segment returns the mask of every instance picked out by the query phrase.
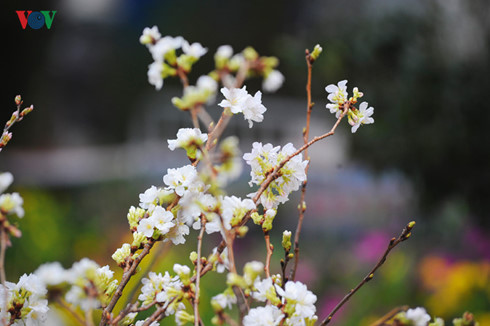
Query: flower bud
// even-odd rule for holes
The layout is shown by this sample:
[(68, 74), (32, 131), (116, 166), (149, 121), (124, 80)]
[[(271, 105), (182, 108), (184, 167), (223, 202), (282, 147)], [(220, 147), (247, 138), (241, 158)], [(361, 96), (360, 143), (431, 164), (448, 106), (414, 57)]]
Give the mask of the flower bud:
[(258, 58), (258, 54), (255, 49), (249, 46), (243, 50), (243, 55), (246, 60), (254, 61), (255, 60)]
[(21, 111), (20, 116), (21, 117), (23, 117), (27, 115), (28, 114), (33, 111), (34, 107), (32, 104), (30, 107), (28, 107)]
[(251, 217), (253, 221), (256, 225), (262, 225), (263, 221), (264, 220), (262, 215), (261, 215), (257, 212), (253, 212), (251, 215)]
[(292, 244), (291, 243), (291, 232), (286, 230), (286, 231), (283, 232), (282, 243), (282, 245), (285, 251), (288, 252), (291, 248)]
[(138, 232), (134, 232), (133, 235), (133, 241), (131, 245), (131, 247), (134, 251), (142, 247), (143, 244), (147, 242), (147, 240), (146, 236), (142, 233)]
[(236, 230), (237, 234), (237, 236), (241, 238), (245, 237), (246, 233), (247, 235), (248, 230), (249, 230), (247, 226), (242, 226), (240, 227)]
[(189, 258), (191, 262), (196, 263), (198, 258), (197, 252), (193, 251), (190, 254)]
[(23, 101), (22, 100), (21, 95), (17, 95), (15, 98), (15, 104), (17, 105), (21, 105)]
[(314, 49), (310, 56), (313, 61), (317, 59), (322, 52), (323, 51), (322, 47), (318, 44), (316, 45), (315, 45)]

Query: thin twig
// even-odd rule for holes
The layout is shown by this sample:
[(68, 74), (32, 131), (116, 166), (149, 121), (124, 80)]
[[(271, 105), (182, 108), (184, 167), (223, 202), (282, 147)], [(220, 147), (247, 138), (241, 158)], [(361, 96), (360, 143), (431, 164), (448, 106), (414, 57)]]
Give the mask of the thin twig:
[(322, 322), (320, 326), (326, 325), (330, 322), (337, 311), (366, 283), (373, 279), (375, 273), (379, 267), (381, 267), (386, 260), (389, 253), (400, 243), (406, 240), (410, 237), (411, 231), (415, 224), (415, 222), (409, 222), (405, 227), (398, 238), (393, 237), (390, 241), (388, 246), (383, 255), (377, 263), (373, 268), (354, 289), (351, 289)]
[[(7, 245), (7, 238), (8, 236), (5, 229), (3, 225), (1, 225), (0, 228), (0, 277), (1, 282), (4, 287), (6, 282), (5, 265), (5, 256)], [(3, 213), (2, 216), (3, 218)]]
[(165, 317), (164, 314), (167, 309), (177, 298), (178, 297), (175, 297), (167, 304), (158, 308), (143, 324), (143, 326), (148, 326), (155, 321), (158, 321), (162, 319)]
[(111, 317), (111, 313), (122, 294), (125, 287), (128, 283), (131, 278), (134, 274), (139, 264), (144, 257), (148, 254), (155, 243), (155, 240), (151, 239), (144, 245), (144, 247), (140, 254), (132, 261), (131, 265), (126, 268), (124, 272), (120, 283), (107, 307), (103, 310), (101, 320), (99, 326), (106, 325), (108, 321)]
[(198, 238), (197, 255), (198, 256), (196, 266), (196, 274), (195, 287), (194, 310), (194, 325), (199, 326), (200, 324), (199, 306), (200, 288), (201, 268), (202, 242), (204, 234), (206, 221), (203, 217), (201, 221), (202, 225)]
[[(147, 276), (158, 260), (160, 258), (166, 254), (170, 248), (171, 244), (168, 242), (161, 245), (157, 248), (157, 252), (152, 256), (150, 263), (146, 266), (144, 271), (138, 273), (138, 279), (134, 281), (135, 285), (128, 296), (124, 305), (122, 306), (126, 306), (126, 309), (122, 310), (119, 314), (111, 323), (115, 325), (121, 319), (125, 317), (128, 313), (133, 312), (134, 307), (131, 303), (134, 297), (140, 288), (139, 285), (142, 279)], [(127, 310), (129, 306), (132, 310)]]
[(270, 241), (270, 235), (268, 231), (266, 231), (265, 233), (264, 231), (264, 236), (265, 240), (267, 253), (266, 258), (266, 263), (264, 268), (266, 276), (268, 279), (270, 276), (270, 264), (273, 252), (273, 247)]
[[(294, 265), (290, 275), (290, 279), (294, 281), (298, 265), (299, 259), (299, 238), (301, 231), (304, 218), (304, 214), (306, 209), (305, 201), (306, 187), (307, 183), (307, 179), (302, 183), (300, 203), (298, 208), (299, 214), (297, 226), (294, 238)], [(307, 144), (309, 140), (310, 122), (312, 109), (314, 104), (311, 99), (311, 87), (312, 67), (314, 60), (312, 60), (310, 54), (308, 50), (306, 50), (307, 76), (306, 95), (307, 93), (307, 103), (306, 126), (304, 130), (303, 135), (304, 144)], [(308, 155), (308, 148), (306, 148), (304, 154), (305, 157), (308, 161), (305, 171), (307, 177), (310, 164), (310, 159)]]

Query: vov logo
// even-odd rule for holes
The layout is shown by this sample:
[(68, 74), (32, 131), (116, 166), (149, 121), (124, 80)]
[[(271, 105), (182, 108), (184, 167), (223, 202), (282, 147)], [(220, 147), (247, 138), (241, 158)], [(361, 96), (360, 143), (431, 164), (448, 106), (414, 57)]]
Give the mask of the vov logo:
[(26, 29), (27, 25), (32, 29), (41, 29), (44, 25), (48, 29), (50, 29), (52, 25), (55, 15), (57, 11), (31, 11), (21, 10), (16, 12), (18, 16), (22, 29)]

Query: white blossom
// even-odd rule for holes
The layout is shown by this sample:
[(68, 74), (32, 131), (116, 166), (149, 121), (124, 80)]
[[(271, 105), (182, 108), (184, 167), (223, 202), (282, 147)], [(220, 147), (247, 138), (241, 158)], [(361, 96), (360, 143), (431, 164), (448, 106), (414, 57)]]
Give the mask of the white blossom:
[(262, 103), (261, 98), (261, 92), (257, 91), (253, 98), (250, 94), (246, 100), (242, 110), (244, 117), (244, 119), (248, 120), (250, 129), (253, 125), (253, 121), (258, 122), (262, 122), (264, 118), (263, 113), (267, 110)]
[(287, 306), (294, 306), (294, 313), (291, 317), (298, 317), (302, 319), (306, 318), (310, 318), (314, 317), (316, 310), (315, 304), (317, 297), (312, 292), (307, 289), (306, 285), (298, 281), (297, 282), (289, 281), (286, 284), (284, 289), (277, 285), (275, 285), (277, 294), (281, 296), (285, 302)]
[(185, 243), (186, 241), (185, 237), (184, 236), (189, 234), (190, 231), (183, 218), (178, 216), (174, 221), (175, 225), (170, 229), (166, 236), (166, 239), (163, 241), (172, 241), (172, 243), (176, 245)]
[(264, 79), (262, 84), (262, 88), (265, 92), (272, 93), (276, 91), (281, 87), (283, 83), (285, 78), (283, 74), (280, 71), (276, 70), (272, 70)]
[(207, 141), (208, 137), (206, 133), (203, 134), (200, 129), (196, 128), (180, 128), (177, 133), (177, 139), (167, 140), (169, 149), (173, 151), (176, 148), (182, 148), (186, 149), (191, 146), (198, 147), (202, 145)]
[(347, 91), (347, 87), (346, 85), (348, 81), (346, 80), (342, 80), (336, 85), (332, 84), (328, 85), (325, 89), (329, 94), (328, 99), (331, 103), (327, 104), (326, 106), (331, 112), (336, 114), (336, 118), (339, 118), (342, 111), (342, 106), (347, 100), (348, 95)]
[(12, 184), (13, 180), (13, 175), (9, 172), (5, 172), (0, 174), (0, 193), (2, 193)]
[(21, 219), (24, 215), (24, 210), (22, 206), (23, 204), (23, 200), (21, 196), (17, 193), (15, 191), (14, 193), (8, 194), (4, 194), (0, 195), (0, 209), (7, 214), (16, 214)]
[(244, 317), (243, 322), (243, 326), (272, 326), (279, 325), (284, 317), (284, 315), (278, 307), (270, 305), (266, 305), (268, 306), (250, 309), (249, 313)]
[(431, 319), (430, 315), (428, 314), (427, 313), (425, 309), (421, 307), (418, 307), (414, 309), (408, 309), (406, 313), (406, 317), (411, 321), (413, 326), (426, 326)]
[(139, 39), (140, 44), (145, 44), (149, 47), (161, 38), (161, 35), (159, 31), (157, 26), (153, 26), (152, 28), (146, 27), (144, 29), (142, 34)]
[(183, 46), (184, 39), (180, 36), (176, 37), (166, 36), (161, 38), (152, 46), (149, 49), (154, 61), (157, 62), (163, 63), (164, 58), (167, 53), (168, 52), (176, 50), (182, 46)]
[(156, 90), (160, 90), (163, 86), (164, 81), (162, 76), (163, 68), (163, 63), (158, 61), (155, 61), (148, 66), (148, 73), (147, 71), (148, 82), (155, 87)]
[(216, 93), (218, 88), (218, 84), (215, 79), (207, 75), (202, 75), (197, 79), (196, 84), (197, 88), (200, 90), (206, 90), (212, 93)]
[(233, 48), (229, 45), (221, 45), (217, 50), (215, 54), (215, 58), (229, 59), (233, 54)]
[(46, 263), (38, 267), (34, 273), (34, 274), (38, 276), (41, 282), (48, 286), (55, 286), (68, 281), (68, 277), (67, 272), (62, 266), (59, 262), (54, 262), (50, 263)]
[(151, 187), (147, 189), (144, 193), (139, 194), (140, 204), (139, 204), (141, 208), (148, 209), (151, 205), (155, 205), (157, 204), (159, 189), (155, 186), (151, 186)]
[[(33, 274), (25, 274), (20, 277), (18, 283), (5, 282), (5, 285), (0, 284), (0, 316), (8, 318), (14, 317), (11, 324), (14, 325), (41, 325), (47, 320), (48, 302), (45, 298), (47, 291), (45, 285), (37, 275)], [(10, 312), (16, 312), (16, 315), (11, 316)]]
[(370, 116), (372, 116), (374, 112), (374, 107), (369, 107), (368, 109), (368, 103), (366, 102), (362, 102), (359, 106), (359, 110), (349, 115), (349, 122), (352, 126), (351, 131), (353, 133), (355, 133), (359, 127), (363, 124), (370, 124), (374, 123), (374, 119)]
[(137, 228), (137, 232), (141, 233), (146, 237), (148, 238), (153, 236), (155, 224), (154, 226), (154, 220), (153, 220), (149, 218), (145, 218), (141, 220), (140, 220), (139, 224)]
[(160, 233), (165, 234), (175, 225), (172, 221), (174, 217), (174, 216), (171, 212), (166, 210), (162, 207), (161, 206), (157, 206), (153, 211), (151, 216), (149, 218), (154, 226), (154, 227), (160, 231)]
[(225, 308), (231, 309), (233, 304), (237, 304), (237, 299), (233, 292), (231, 291), (226, 291), (223, 293), (221, 293), (213, 297), (212, 296), (212, 300), (216, 302), (222, 309), (227, 309)]
[(183, 196), (185, 191), (191, 188), (198, 179), (197, 171), (195, 167), (191, 165), (187, 165), (180, 168), (169, 168), (166, 175), (163, 178), (164, 183), (168, 186), (169, 189), (173, 189), (178, 196)]
[[(308, 161), (302, 159), (302, 154), (298, 154), (290, 159), (280, 170), (280, 176), (270, 183), (270, 184), (262, 194), (260, 198), (260, 202), (265, 209), (277, 208), (278, 205), (287, 201), (290, 193), (299, 189), (302, 182), (306, 180), (306, 175), (305, 171)], [(264, 181), (269, 173), (285, 159), (297, 151), (291, 143), (286, 144), (282, 149), (278, 146), (274, 148), (271, 144), (261, 145), (263, 144), (255, 141), (251, 152), (244, 154), (243, 158), (251, 167), (251, 176), (250, 187), (254, 184), (259, 185)], [(254, 197), (256, 193), (250, 193), (248, 197)]]
[(226, 138), (221, 142), (219, 147), (222, 155), (225, 159), (221, 165), (215, 167), (218, 172), (217, 181), (218, 185), (223, 186), (223, 187), (229, 182), (236, 179), (241, 175), (243, 167), (243, 163), (239, 146), (238, 137), (234, 136), (231, 136)]
[(175, 273), (179, 275), (183, 274), (185, 275), (189, 275), (191, 271), (190, 272), (190, 268), (186, 265), (174, 264), (173, 269)]
[(250, 199), (242, 199), (238, 197), (234, 196), (225, 196), (222, 201), (222, 215), (224, 227), (229, 230), (232, 226), (237, 225), (248, 211), (256, 208), (255, 203)]
[(201, 44), (197, 42), (190, 44), (185, 40), (184, 40), (182, 44), (182, 49), (185, 54), (195, 58), (199, 58), (203, 56), (203, 55), (207, 53), (207, 48), (204, 48)]
[(248, 98), (249, 94), (246, 90), (246, 85), (241, 88), (232, 88), (230, 89), (225, 87), (221, 88), (221, 92), (225, 98), (218, 105), (224, 108), (229, 108), (231, 112), (235, 114), (238, 113), (243, 112), (243, 107)]
[(254, 285), (255, 291), (253, 291), (252, 295), (254, 299), (259, 301), (264, 302), (267, 300), (267, 296), (268, 294), (273, 292), (274, 296), (275, 294), (275, 290), (272, 279), (268, 278), (261, 280), (257, 277), (254, 282)]

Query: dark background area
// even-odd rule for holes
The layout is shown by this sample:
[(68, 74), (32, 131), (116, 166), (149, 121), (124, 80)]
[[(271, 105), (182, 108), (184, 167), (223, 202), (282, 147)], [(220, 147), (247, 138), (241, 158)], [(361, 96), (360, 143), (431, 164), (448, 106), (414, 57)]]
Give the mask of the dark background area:
[[(358, 86), (375, 110), (375, 125), (363, 127), (353, 136), (343, 124), (347, 160), (330, 176), (323, 176), (317, 169), (318, 182), (312, 182), (308, 206), (313, 217), (312, 224), (306, 224), (304, 249), (312, 260), (323, 262), (311, 268), (318, 274), (312, 281), (322, 294), (317, 306), (319, 311), (356, 282), (373, 262), (355, 262), (355, 255), (347, 259), (362, 238), (375, 239), (378, 231), (389, 239), (411, 218), (417, 221), (414, 241), (406, 244), (384, 276), (385, 280), (351, 303), (356, 308), (369, 294), (379, 297), (378, 303), (359, 308), (344, 322), (355, 324), (369, 315), (379, 315), (400, 304), (435, 306), (430, 301), (438, 290), (420, 285), (423, 272), (419, 263), (431, 255), (444, 258), (449, 271), (461, 261), (477, 265), (490, 274), (486, 268), (490, 258), (489, 222), (490, 200), (490, 138), (487, 134), (490, 114), (487, 97), (490, 90), (490, 6), (487, 0), (372, 1), (216, 1), (191, 0), (187, 1), (80, 1), (4, 1), (1, 6), (2, 70), (4, 83), (0, 98), (0, 121), (7, 121), (14, 108), (14, 95), (22, 94), (26, 105), (34, 104), (36, 110), (13, 129), (13, 140), (0, 155), (0, 170), (15, 171), (13, 188), (21, 193), (26, 203), (26, 217), (19, 222), (26, 238), (35, 240), (16, 241), (9, 251), (12, 277), (32, 270), (43, 261), (60, 260), (67, 266), (83, 256), (89, 256), (104, 264), (127, 234), (125, 216), (129, 205), (137, 205), (137, 195), (152, 184), (158, 184), (170, 161), (162, 162), (161, 175), (146, 173), (97, 181), (42, 182), (30, 176), (27, 170), (43, 170), (42, 163), (34, 160), (8, 160), (9, 153), (51, 153), (55, 149), (132, 144), (148, 132), (147, 113), (159, 108), (163, 118), (178, 119), (185, 117), (168, 103), (169, 96), (178, 86), (178, 80), (166, 80), (162, 91), (157, 92), (147, 83), (146, 70), (152, 58), (138, 40), (144, 27), (157, 25), (162, 35), (182, 36), (189, 41), (202, 43), (210, 52), (195, 66), (191, 79), (212, 70), (212, 54), (219, 45), (230, 44), (237, 53), (250, 44), (261, 54), (277, 56), (280, 60), (279, 70), (286, 76), (285, 85), (273, 97), (304, 101), (306, 74), (304, 51), (318, 43), (325, 51), (314, 66), (312, 93), (316, 103), (314, 114), (329, 130), (332, 119), (323, 112), (326, 101), (325, 86), (343, 79), (349, 79), (348, 87)], [(57, 10), (51, 29), (22, 30), (14, 10)], [(446, 319), (471, 308), (482, 315), (490, 309), (490, 294), (480, 288), (462, 296), (457, 309), (440, 312)], [(359, 209), (344, 214), (334, 209), (324, 228), (314, 228), (329, 211), (318, 202), (340, 194), (349, 205), (359, 205)], [(401, 191), (400, 205), (386, 208), (382, 197), (391, 190), (372, 192), (369, 184), (383, 185), (384, 178), (408, 191)], [(299, 134), (302, 127), (300, 123), (295, 130), (284, 132)], [(284, 223), (279, 226), (293, 228), (296, 222)], [(250, 90), (261, 85), (252, 80)], [(288, 204), (294, 210), (297, 199)], [(336, 184), (349, 184), (340, 190)], [(336, 275), (332, 268), (345, 272)], [(81, 166), (86, 164), (81, 153)]]

